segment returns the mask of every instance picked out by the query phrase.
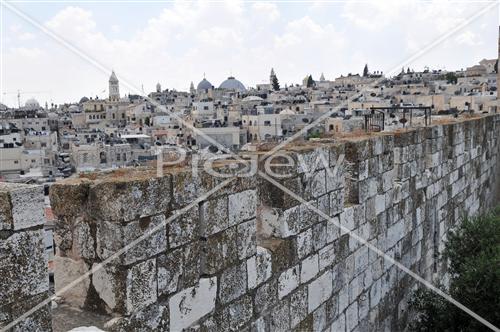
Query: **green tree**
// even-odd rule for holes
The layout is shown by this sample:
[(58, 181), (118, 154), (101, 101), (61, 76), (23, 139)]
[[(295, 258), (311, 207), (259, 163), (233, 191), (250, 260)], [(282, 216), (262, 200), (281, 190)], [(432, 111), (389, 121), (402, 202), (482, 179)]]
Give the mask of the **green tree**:
[[(477, 218), (465, 220), (455, 231), (449, 233), (448, 240), (441, 258), (448, 268), (450, 276), (449, 287), (439, 287), (456, 300), (494, 325), (500, 327), (500, 211), (497, 207), (491, 214)], [(435, 293), (426, 289), (419, 289), (413, 295), (410, 305), (417, 313), (417, 319), (411, 326), (411, 331), (484, 331), (488, 329), (475, 319)]]
[(315, 83), (312, 77), (312, 75), (309, 75), (307, 81), (307, 87), (309, 88), (313, 87)]
[(458, 79), (455, 73), (453, 72), (448, 72), (447, 74), (446, 72), (445, 78), (449, 84), (456, 84)]
[(369, 73), (367, 64), (365, 64), (363, 71), (363, 77), (367, 77)]
[(280, 89), (280, 85), (278, 79), (276, 75), (273, 75), (271, 81), (273, 90), (275, 91), (279, 91)]

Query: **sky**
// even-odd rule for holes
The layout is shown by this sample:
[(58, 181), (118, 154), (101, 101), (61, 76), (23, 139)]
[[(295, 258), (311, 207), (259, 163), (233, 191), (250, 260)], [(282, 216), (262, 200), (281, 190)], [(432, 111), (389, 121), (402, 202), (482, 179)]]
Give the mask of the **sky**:
[[(108, 79), (113, 68), (120, 80), (121, 94), (152, 92), (158, 82), (166, 89), (188, 90), (191, 82), (196, 85), (205, 76), (216, 87), (229, 76), (234, 76), (247, 86), (268, 82), (270, 71), (273, 67), (281, 84), (300, 83), (308, 73), (317, 79), (323, 73), (327, 80), (350, 73), (360, 73), (366, 63), (370, 70), (393, 74), (401, 70), (401, 65), (411, 59), (409, 66), (417, 71), (425, 68), (455, 70), (474, 65), (484, 58), (493, 59), (498, 55), (499, 8), (489, 0), (454, 1), (438, 0), (314, 0), (262, 1), (226, 0), (163, 1), (107, 0), (88, 1), (35, 0), (13, 1), (1, 0), (0, 103), (17, 107), (19, 90), (21, 105), (29, 98), (36, 98), (42, 104), (76, 102), (83, 96), (107, 97)], [(451, 31), (474, 16), (478, 16), (458, 31)]]

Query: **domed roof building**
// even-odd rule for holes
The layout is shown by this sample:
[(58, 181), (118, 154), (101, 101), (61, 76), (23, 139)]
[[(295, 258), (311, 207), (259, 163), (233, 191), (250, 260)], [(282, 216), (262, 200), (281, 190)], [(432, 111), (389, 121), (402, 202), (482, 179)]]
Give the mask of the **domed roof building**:
[(89, 101), (89, 98), (84, 96), (84, 97), (81, 98), (79, 102), (79, 104), (82, 104)]
[(37, 100), (33, 98), (29, 98), (25, 103), (25, 108), (27, 109), (31, 109), (33, 110), (41, 108)]
[(207, 90), (209, 90), (213, 88), (213, 86), (206, 78), (202, 78), (204, 79), (198, 83), (197, 87), (197, 91), (200, 92)]
[(220, 89), (232, 90), (242, 92), (246, 91), (246, 89), (244, 85), (238, 80), (231, 76), (223, 82), (221, 84), (219, 87), (219, 89)]

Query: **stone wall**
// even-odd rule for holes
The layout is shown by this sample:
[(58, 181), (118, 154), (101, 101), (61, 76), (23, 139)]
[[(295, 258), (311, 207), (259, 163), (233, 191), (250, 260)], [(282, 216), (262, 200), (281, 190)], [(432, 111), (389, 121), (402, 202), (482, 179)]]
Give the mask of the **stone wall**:
[[(143, 171), (125, 171), (68, 181), (53, 186), (51, 190), (52, 207), (58, 218), (56, 240), (59, 246), (56, 275), (56, 289), (62, 289), (74, 279), (83, 278), (81, 282), (62, 295), (69, 302), (92, 311), (113, 314), (106, 328), (110, 330), (162, 330), (179, 331), (185, 328), (204, 331), (231, 330), (286, 331), (292, 330), (341, 331), (404, 330), (408, 319), (407, 300), (416, 283), (407, 275), (335, 226), (333, 220), (361, 237), (429, 281), (445, 280), (447, 271), (435, 260), (442, 248), (447, 231), (465, 216), (487, 211), (493, 204), (493, 192), (498, 185), (494, 176), (498, 167), (498, 115), (481, 118), (401, 132), (367, 136), (335, 143), (318, 143), (286, 150), (293, 160), (306, 162), (286, 169), (291, 176), (278, 181), (330, 217), (328, 221), (257, 175), (236, 180), (201, 201), (196, 199), (224, 180), (202, 173), (196, 178), (187, 170), (170, 170), (162, 177)], [(112, 253), (133, 242), (139, 243), (114, 259)], [(333, 176), (331, 172), (342, 154), (346, 159)], [(100, 262), (112, 260), (98, 270)], [(143, 239), (138, 237), (149, 233), (153, 234)]]
[[(5, 183), (0, 183), (0, 329), (4, 327), (39, 303), (48, 298), (49, 284), (49, 279), (45, 249), (43, 225), (45, 221), (44, 214), (44, 204), (43, 187), (19, 184)], [(50, 302), (12, 328), (13, 331), (51, 331)]]

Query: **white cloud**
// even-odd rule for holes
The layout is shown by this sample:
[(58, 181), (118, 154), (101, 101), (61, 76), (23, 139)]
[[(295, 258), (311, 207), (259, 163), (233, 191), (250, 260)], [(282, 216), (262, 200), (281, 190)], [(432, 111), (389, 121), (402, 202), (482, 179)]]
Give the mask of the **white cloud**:
[(271, 22), (275, 21), (280, 18), (280, 13), (276, 4), (267, 2), (257, 2), (252, 5), (252, 8), (258, 16), (264, 17), (267, 20)]

